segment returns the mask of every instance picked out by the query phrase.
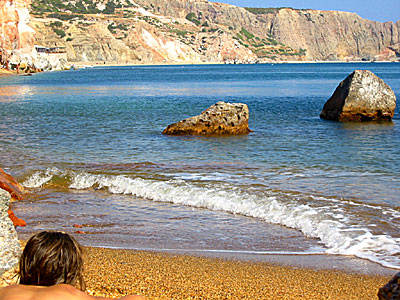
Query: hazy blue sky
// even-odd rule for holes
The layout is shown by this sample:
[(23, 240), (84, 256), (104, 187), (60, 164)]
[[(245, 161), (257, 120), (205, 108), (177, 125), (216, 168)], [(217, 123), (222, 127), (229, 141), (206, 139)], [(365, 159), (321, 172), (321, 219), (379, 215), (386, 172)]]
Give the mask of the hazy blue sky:
[(324, 10), (336, 10), (354, 12), (364, 18), (371, 20), (383, 22), (387, 21), (391, 21), (395, 22), (400, 20), (400, 0), (209, 0), (213, 2), (220, 2), (245, 7), (282, 7), (305, 8)]

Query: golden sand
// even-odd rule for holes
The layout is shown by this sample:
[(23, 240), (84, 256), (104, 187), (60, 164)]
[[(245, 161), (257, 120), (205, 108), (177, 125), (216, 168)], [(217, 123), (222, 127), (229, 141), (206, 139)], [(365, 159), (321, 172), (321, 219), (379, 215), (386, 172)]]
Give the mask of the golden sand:
[(14, 75), (17, 73), (14, 71), (12, 71), (0, 68), (0, 76), (3, 76)]
[(231, 299), (304, 299), (302, 300), (323, 299), (347, 300), (356, 299), (365, 300), (372, 299), (376, 300), (378, 289), (388, 281), (390, 277), (351, 274), (337, 271), (328, 271), (289, 267), (285, 267), (264, 263), (244, 262), (180, 255), (124, 250), (117, 250), (97, 248), (86, 248), (87, 252), (86, 263), (86, 274), (87, 288), (90, 294), (98, 296), (119, 297), (129, 294), (139, 294), (144, 296), (148, 299)]

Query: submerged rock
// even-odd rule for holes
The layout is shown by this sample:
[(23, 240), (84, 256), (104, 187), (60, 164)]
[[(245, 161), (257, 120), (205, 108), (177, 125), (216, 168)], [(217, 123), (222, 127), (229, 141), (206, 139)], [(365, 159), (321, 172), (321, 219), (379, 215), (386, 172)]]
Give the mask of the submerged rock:
[(170, 125), (161, 133), (169, 135), (234, 135), (247, 134), (252, 131), (248, 128), (249, 112), (247, 104), (237, 103), (233, 103), (217, 102), (197, 116), (194, 116), (176, 123)]
[(385, 82), (370, 71), (366, 70), (357, 70), (352, 73), (344, 80), (339, 84), (331, 98), (326, 102), (320, 115), (322, 119), (341, 121), (380, 121), (384, 120), (389, 121), (392, 119), (396, 105), (396, 98), (394, 92)]
[(398, 272), (386, 285), (379, 289), (378, 296), (379, 300), (396, 300), (400, 299), (400, 272)]
[(6, 191), (0, 188), (0, 276), (6, 271), (10, 269), (16, 265), (18, 261), (19, 257), (21, 253), (21, 247), (13, 224), (9, 217), (8, 213), (9, 205), (11, 198), (10, 194)]

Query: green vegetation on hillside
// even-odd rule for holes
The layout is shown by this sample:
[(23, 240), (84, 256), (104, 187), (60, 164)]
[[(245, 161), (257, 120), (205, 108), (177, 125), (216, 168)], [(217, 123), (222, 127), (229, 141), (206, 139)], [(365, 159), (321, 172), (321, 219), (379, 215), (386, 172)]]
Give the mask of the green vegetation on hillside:
[(60, 21), (50, 22), (50, 26), (57, 35), (61, 38), (65, 37), (66, 35), (65, 31), (62, 29), (63, 23)]
[(32, 9), (32, 13), (40, 14), (48, 12), (56, 12), (54, 13), (66, 12), (83, 14), (94, 13), (99, 13), (100, 11), (93, 2), (86, 0), (80, 1), (74, 2), (76, 3), (66, 1), (56, 0), (33, 0), (31, 5)]
[(38, 15), (42, 15), (45, 13), (59, 13), (82, 14), (95, 14), (99, 13), (108, 14), (114, 14), (116, 11), (116, 9), (128, 7), (133, 6), (121, 0), (109, 0), (103, 4), (105, 4), (104, 9), (99, 9), (100, 6), (98, 6), (99, 2), (88, 0), (75, 1), (69, 0), (65, 1), (57, 0), (33, 0), (31, 5), (32, 13)]
[(54, 28), (55, 27), (62, 27), (63, 23), (60, 21), (54, 21), (56, 22), (52, 22), (51, 21), (50, 26)]
[(82, 20), (85, 19), (84, 15), (70, 14), (69, 14), (52, 13), (47, 15), (48, 18), (55, 18), (59, 19), (63, 21), (68, 21), (74, 19), (78, 19)]
[(120, 23), (117, 26), (114, 22), (113, 24), (109, 24), (107, 27), (110, 32), (114, 34), (116, 33), (116, 29), (123, 31), (127, 31), (129, 29), (128, 26), (125, 25)]
[(236, 32), (236, 35), (232, 37), (237, 40), (239, 44), (247, 48), (252, 50), (259, 58), (263, 58), (275, 60), (278, 59), (278, 55), (281, 56), (302, 56), (306, 54), (306, 49), (301, 49), (298, 51), (293, 50), (292, 48), (278, 42), (274, 38), (271, 34), (267, 34), (267, 38), (262, 38), (251, 33), (246, 28), (242, 27), (240, 32)]
[(184, 30), (174, 29), (172, 29), (168, 32), (178, 35), (176, 36), (185, 37), (188, 33), (188, 32)]
[(278, 12), (278, 11), (283, 8), (262, 8), (248, 7), (244, 7), (246, 10), (254, 14), (274, 14)]
[[(246, 10), (254, 14), (275, 14), (279, 12), (279, 10), (284, 9), (293, 9), (295, 8), (289, 7), (285, 7), (271, 8), (273, 7), (268, 8), (244, 7)], [(306, 10), (310, 10), (308, 9), (294, 9), (297, 10), (301, 11)]]
[(65, 34), (64, 30), (56, 28), (53, 29), (56, 34), (61, 38), (65, 37), (66, 36), (66, 32)]
[(245, 36), (248, 40), (251, 39), (253, 39), (255, 36), (249, 32), (244, 28), (242, 26), (242, 28), (240, 32), (241, 34)]
[(196, 25), (199, 26), (201, 23), (199, 19), (197, 19), (195, 13), (191, 12), (188, 15), (187, 13), (186, 19), (190, 21)]

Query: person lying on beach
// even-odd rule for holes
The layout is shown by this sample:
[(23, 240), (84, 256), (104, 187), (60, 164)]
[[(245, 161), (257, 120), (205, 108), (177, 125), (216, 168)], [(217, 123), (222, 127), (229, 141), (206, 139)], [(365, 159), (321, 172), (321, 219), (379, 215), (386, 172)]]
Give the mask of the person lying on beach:
[[(90, 296), (84, 292), (85, 288), (85, 284), (83, 276), (83, 265), (82, 248), (72, 236), (61, 232), (55, 232), (45, 231), (34, 235), (28, 240), (19, 262), (19, 284), (14, 284), (6, 287), (0, 290), (0, 300), (52, 300), (56, 299), (65, 300), (75, 300), (110, 299), (110, 298)], [(131, 295), (120, 298), (122, 300), (144, 300), (144, 297)]]

